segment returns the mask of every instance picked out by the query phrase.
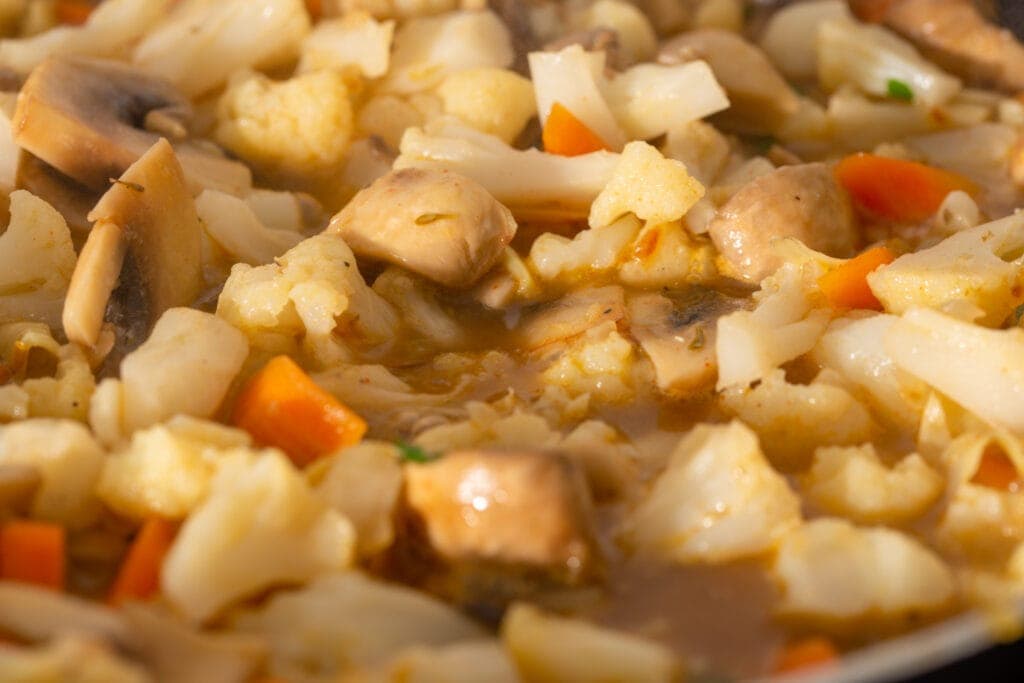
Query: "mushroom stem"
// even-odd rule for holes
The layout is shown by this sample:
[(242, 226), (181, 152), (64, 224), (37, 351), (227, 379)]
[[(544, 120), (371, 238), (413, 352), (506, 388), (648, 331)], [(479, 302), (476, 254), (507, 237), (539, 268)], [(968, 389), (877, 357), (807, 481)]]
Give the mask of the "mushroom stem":
[(94, 347), (98, 341), (108, 301), (118, 279), (127, 249), (127, 242), (120, 226), (108, 221), (99, 221), (94, 225), (80, 254), (67, 293), (62, 322), (68, 340), (87, 347)]

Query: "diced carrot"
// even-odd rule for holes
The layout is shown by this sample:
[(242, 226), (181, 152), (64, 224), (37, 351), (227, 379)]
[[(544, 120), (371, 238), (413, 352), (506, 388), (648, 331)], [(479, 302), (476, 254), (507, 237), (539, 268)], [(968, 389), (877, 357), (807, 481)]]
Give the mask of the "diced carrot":
[(839, 182), (850, 194), (856, 204), (865, 211), (880, 218), (906, 223), (918, 223), (934, 215), (947, 195), (954, 190), (962, 190), (969, 193), (977, 193), (977, 188), (973, 182), (956, 173), (915, 162), (889, 158), (868, 154), (856, 154), (844, 158), (836, 166), (835, 173)]
[(16, 520), (5, 523), (0, 529), (0, 579), (31, 583), (58, 590), (63, 589), (65, 573), (65, 533), (62, 527), (54, 524), (23, 520)]
[(998, 445), (990, 444), (984, 451), (978, 468), (971, 480), (972, 483), (1003, 491), (1013, 492), (1019, 489), (1021, 484), (1020, 476), (1012, 461)]
[(156, 594), (159, 588), (160, 574), (164, 559), (175, 537), (177, 525), (170, 521), (153, 517), (145, 522), (133, 541), (113, 583), (107, 599), (112, 605), (117, 605), (126, 600), (145, 600)]
[(287, 356), (277, 356), (255, 375), (243, 389), (236, 403), (233, 415), (234, 424), (246, 430), (262, 445), (277, 447), (286, 452), (295, 464), (301, 467), (320, 457), (359, 442), (367, 430), (367, 424), (362, 418), (314, 383), (310, 377)]
[(882, 310), (882, 305), (869, 287), (867, 276), (876, 269), (895, 260), (896, 255), (884, 245), (869, 249), (820, 276), (818, 283), (821, 291), (832, 308), (839, 310), (861, 309)]
[(94, 8), (94, 3), (84, 0), (58, 0), (55, 7), (55, 15), (58, 22), (63, 24), (76, 25), (85, 24)]
[(550, 153), (566, 156), (576, 156), (596, 151), (608, 149), (607, 145), (599, 137), (562, 105), (556, 102), (552, 107), (542, 132), (542, 139), (545, 150)]
[(774, 673), (786, 673), (824, 665), (839, 659), (839, 652), (833, 643), (826, 638), (819, 636), (802, 639), (786, 645), (777, 657), (774, 669)]

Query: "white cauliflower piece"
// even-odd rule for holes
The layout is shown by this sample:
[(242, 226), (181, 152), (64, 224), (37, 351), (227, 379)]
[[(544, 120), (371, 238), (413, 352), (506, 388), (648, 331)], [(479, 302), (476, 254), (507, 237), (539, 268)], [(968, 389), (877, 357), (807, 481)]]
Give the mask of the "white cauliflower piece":
[(41, 484), (32, 499), (30, 513), (35, 518), (58, 523), (71, 528), (81, 528), (93, 522), (100, 510), (93, 490), (104, 464), (104, 451), (86, 428), (79, 423), (68, 420), (44, 419), (31, 419), (0, 427), (0, 465), (25, 465), (34, 468), (41, 477)]
[(774, 471), (762, 453), (755, 434), (741, 423), (734, 421), (727, 425), (699, 425), (680, 441), (665, 471), (659, 476), (650, 492), (629, 518), (629, 538), (637, 547), (680, 562), (723, 562), (759, 555), (772, 549), (789, 530), (800, 523), (800, 501), (781, 475)]
[(455, 116), (474, 128), (511, 144), (536, 112), (536, 106), (533, 96), (533, 87), (530, 81), (515, 73), (505, 69), (480, 67), (458, 71), (448, 75), (437, 88), (445, 113)]
[(52, 417), (73, 419), (82, 421), (86, 420), (95, 386), (95, 379), (88, 360), (83, 350), (75, 344), (66, 344), (58, 350), (56, 371), (53, 377), (41, 377), (24, 380), (20, 386), (29, 397), (29, 415), (33, 417)]
[(937, 528), (937, 535), (943, 546), (957, 554), (983, 563), (1000, 564), (1005, 562), (1018, 544), (1024, 541), (1024, 493), (1018, 490), (996, 488), (975, 480), (986, 457), (1006, 457), (1020, 477), (1024, 469), (1024, 446), (1018, 438), (1001, 430), (994, 431), (981, 429), (967, 431), (952, 441), (942, 454), (941, 461), (947, 467), (949, 480), (949, 499)]
[(200, 621), (210, 618), (233, 602), (276, 584), (307, 581), (318, 575), (349, 566), (354, 556), (355, 533), (350, 522), (319, 499), (283, 454), (275, 451), (265, 451), (250, 463), (222, 468), (214, 480), (209, 497), (187, 518), (167, 556), (160, 576), (163, 593), (178, 610), (191, 620)]
[(929, 392), (926, 384), (898, 366), (886, 349), (884, 341), (888, 332), (899, 318), (889, 315), (875, 315), (870, 317), (856, 319), (845, 317), (832, 322), (819, 340), (812, 355), (816, 362), (837, 372), (847, 382), (856, 387), (859, 397), (864, 399), (882, 419), (905, 430), (915, 430), (918, 426), (922, 409)]
[(719, 275), (715, 263), (717, 252), (709, 241), (692, 237), (678, 220), (668, 223), (654, 224), (648, 223), (639, 233), (626, 253), (629, 257), (619, 267), (619, 279), (625, 284), (644, 289), (653, 289), (665, 287), (684, 287), (689, 284), (708, 282)]
[(969, 302), (985, 312), (979, 323), (994, 326), (1001, 324), (1024, 299), (1024, 256), (1017, 256), (1024, 247), (1024, 214), (1015, 214), (1002, 219), (958, 232), (932, 247), (904, 255), (868, 275), (867, 279), (872, 291), (890, 313), (901, 314), (914, 307), (938, 308), (953, 302)]
[(337, 170), (341, 166), (353, 132), (353, 113), (344, 77), (336, 71), (324, 70), (298, 75), (286, 81), (274, 81), (260, 74), (250, 72), (234, 78), (220, 99), (217, 108), (218, 122), (214, 135), (217, 141), (267, 175), (301, 178)]
[(241, 69), (271, 67), (291, 61), (299, 52), (300, 45), (310, 29), (309, 15), (302, 0), (222, 0), (215, 2), (192, 0), (177, 7), (175, 12), (147, 35), (136, 47), (131, 61), (143, 71), (160, 76), (170, 81), (187, 96), (192, 97), (214, 90)]
[(346, 339), (371, 344), (393, 339), (400, 321), (393, 308), (367, 285), (359, 273), (353, 253), (341, 237), (331, 234), (322, 234), (303, 241), (277, 259), (276, 263), (257, 267), (237, 263), (225, 284), (218, 302), (217, 314), (253, 338), (263, 334), (274, 334), (295, 337), (303, 336), (307, 344), (329, 344), (336, 327), (344, 328)]
[(253, 456), (246, 448), (252, 444), (247, 432), (179, 415), (167, 423), (135, 432), (128, 447), (107, 457), (95, 493), (108, 507), (126, 517), (142, 520), (154, 516), (169, 519), (182, 519), (198, 506), (208, 493), (211, 482), (219, 466), (230, 458), (248, 461)]
[(244, 334), (216, 316), (192, 309), (172, 308), (163, 314), (144, 343), (125, 357), (121, 364), (121, 380), (123, 395), (123, 423), (128, 433), (157, 423), (178, 414), (209, 418), (215, 413), (248, 355), (249, 347)]
[(237, 629), (264, 635), (271, 644), (270, 670), (275, 675), (292, 680), (325, 680), (344, 672), (353, 666), (368, 667), (383, 664), (395, 655), (412, 646), (440, 646), (481, 637), (484, 630), (456, 610), (426, 594), (401, 585), (386, 582), (355, 572), (346, 572), (322, 576), (299, 591), (277, 593), (259, 610), (247, 611), (234, 620)]
[(705, 186), (710, 186), (724, 169), (730, 157), (730, 144), (726, 137), (712, 125), (700, 120), (695, 120), (684, 125), (675, 127), (669, 130), (661, 151), (667, 157), (683, 162), (689, 173)]
[(884, 338), (885, 348), (899, 367), (933, 387), (988, 422), (1019, 432), (1024, 431), (1024, 330), (1017, 328), (1005, 330), (991, 330), (927, 309), (912, 309), (892, 324)]
[(536, 149), (517, 150), (493, 136), (482, 133), (447, 116), (421, 128), (409, 128), (402, 137), (399, 156), (394, 165), (395, 169), (414, 167), (448, 169), (477, 181), (518, 218), (564, 219), (585, 217), (595, 199), (612, 177), (620, 155), (602, 151), (571, 157), (544, 153)]
[(642, 681), (652, 683), (667, 683), (679, 679), (681, 664), (675, 654), (665, 646), (634, 635), (597, 626), (586, 621), (547, 614), (528, 604), (518, 602), (507, 611), (501, 627), (502, 638), (521, 675), (529, 681), (572, 681), (576, 683), (597, 683), (605, 681)]
[(823, 518), (805, 524), (793, 530), (783, 538), (774, 562), (774, 571), (782, 584), (784, 592), (778, 610), (784, 616), (814, 619), (826, 623), (868, 617), (896, 618), (923, 612), (935, 612), (947, 606), (955, 591), (954, 577), (948, 566), (933, 552), (916, 540), (900, 532), (884, 528), (859, 528), (843, 520)]
[(296, 230), (270, 228), (260, 219), (247, 201), (220, 191), (207, 189), (195, 199), (196, 211), (208, 236), (229, 254), (232, 263), (239, 262), (255, 265), (268, 263), (300, 242), (304, 237)]
[(393, 305), (400, 314), (407, 327), (442, 347), (449, 348), (465, 343), (466, 335), (461, 325), (450, 315), (444, 309), (438, 300), (436, 288), (433, 283), (401, 267), (391, 266), (378, 276), (371, 288), (386, 301)]
[(680, 219), (705, 193), (704, 187), (688, 173), (685, 166), (679, 161), (664, 158), (657, 149), (642, 141), (633, 141), (625, 146), (611, 178), (592, 204), (588, 221), (591, 228), (610, 225), (627, 213), (632, 213), (642, 220), (653, 223), (664, 223)]
[(18, 190), (10, 194), (10, 220), (7, 228), (0, 237), (0, 323), (28, 320), (37, 320), (59, 330), (65, 295), (76, 263), (76, 256), (67, 224), (61, 214), (43, 200), (24, 190)]
[(571, 238), (553, 233), (544, 233), (534, 240), (530, 250), (529, 263), (543, 280), (554, 280), (564, 276), (583, 276), (589, 273), (608, 271), (616, 265), (641, 228), (640, 223), (634, 216), (626, 215), (607, 226), (583, 230)]
[(862, 446), (817, 448), (814, 453), (813, 465), (803, 480), (803, 487), (809, 499), (828, 513), (845, 517), (860, 523), (900, 523), (920, 516), (939, 498), (944, 486), (944, 478), (930, 467), (921, 456), (915, 453), (907, 456), (889, 469), (879, 458), (872, 444)]
[(774, 465), (785, 470), (800, 469), (808, 463), (815, 448), (820, 445), (839, 446), (859, 444), (871, 439), (877, 428), (864, 406), (845, 389), (829, 383), (827, 374), (808, 385), (786, 383), (784, 370), (778, 369), (773, 371), (754, 388), (740, 387), (732, 388), (722, 394), (723, 405), (757, 432), (766, 454)]
[(716, 352), (719, 363), (718, 390), (746, 384), (763, 379), (780, 365), (801, 355), (812, 349), (825, 329), (832, 315), (816, 300), (801, 267), (788, 263), (763, 281), (759, 292), (754, 295), (757, 305), (753, 311), (738, 311), (718, 319)]
[(391, 59), (391, 67), (382, 87), (386, 91), (405, 93), (416, 92), (435, 87), (447, 74), (463, 69), (478, 67), (508, 68), (515, 58), (508, 30), (500, 19), (491, 11), (457, 11), (434, 17), (415, 18), (404, 23), (395, 36), (395, 44)]
[(299, 74), (324, 69), (343, 70), (348, 67), (356, 67), (365, 78), (379, 78), (388, 72), (395, 21), (377, 21), (365, 12), (358, 11), (346, 14), (339, 18), (320, 20), (302, 43), (302, 55), (298, 68)]
[(571, 342), (543, 372), (542, 377), (545, 383), (563, 387), (572, 395), (590, 394), (593, 399), (611, 402), (627, 400), (634, 395), (631, 376), (635, 355), (633, 344), (619, 333), (614, 322), (606, 322), (590, 329)]
[(331, 457), (318, 460), (307, 469), (306, 475), (318, 497), (351, 521), (356, 531), (359, 556), (368, 557), (390, 546), (394, 536), (393, 516), (403, 481), (402, 469), (398, 459), (398, 451), (392, 443), (364, 441)]

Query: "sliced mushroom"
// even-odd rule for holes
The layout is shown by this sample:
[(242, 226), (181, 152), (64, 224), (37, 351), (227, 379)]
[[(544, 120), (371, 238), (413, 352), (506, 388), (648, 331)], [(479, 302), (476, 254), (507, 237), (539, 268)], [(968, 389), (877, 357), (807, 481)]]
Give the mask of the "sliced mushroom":
[[(996, 87), (1011, 93), (1024, 90), (1024, 48), (1011, 31), (988, 21), (973, 0), (895, 0), (888, 3), (881, 18), (883, 23), (913, 41), (931, 59), (946, 69), (964, 77), (975, 84), (988, 87)], [(874, 0), (848, 0), (854, 12), (863, 17), (871, 10), (877, 12), (878, 2)]]
[[(168, 125), (167, 116), (177, 117), (178, 122), (191, 105), (168, 82), (140, 73), (118, 62), (67, 56), (51, 57), (32, 72), (21, 91), (13, 121), (16, 143), (73, 179), (94, 190), (104, 190), (110, 178), (119, 176), (159, 139), (158, 135), (143, 128), (149, 113), (163, 111), (163, 123)], [(236, 194), (251, 185), (250, 171), (244, 165), (220, 157), (194, 145), (182, 145), (179, 154), (194, 191), (207, 186)], [(158, 119), (150, 118), (151, 126)]]
[(553, 342), (574, 337), (602, 323), (609, 321), (615, 322), (623, 318), (626, 313), (624, 290), (615, 284), (602, 287), (588, 288), (573, 292), (552, 302), (546, 302), (527, 309), (517, 331), (517, 343), (527, 349), (536, 349)]
[(35, 156), (23, 152), (17, 166), (16, 185), (18, 189), (25, 189), (50, 204), (64, 217), (76, 238), (81, 239), (90, 231), (91, 224), (86, 217), (102, 194), (78, 183)]
[(760, 49), (732, 32), (715, 29), (703, 29), (685, 33), (665, 43), (659, 52), (657, 60), (663, 64), (677, 64), (702, 59), (708, 63), (718, 81), (727, 92), (731, 105), (729, 109), (715, 116), (715, 120), (723, 126), (741, 133), (760, 134), (772, 133), (800, 108), (800, 99)]
[(718, 367), (715, 351), (715, 342), (718, 318), (745, 306), (745, 299), (729, 297), (717, 291), (700, 287), (695, 287), (685, 292), (661, 294), (654, 293), (637, 296), (629, 301), (630, 331), (654, 365), (657, 385), (661, 392), (674, 398), (685, 398), (712, 389), (716, 380)]
[(512, 241), (517, 227), (510, 211), (496, 200), (477, 182), (451, 171), (409, 168), (390, 172), (356, 195), (350, 203), (331, 220), (328, 231), (342, 236), (351, 249), (358, 255), (399, 265), (448, 287), (465, 288), (477, 281), (500, 259), (504, 248)]
[[(440, 567), (427, 586), (471, 604), (480, 601), (497, 605), (549, 583), (576, 585), (600, 575), (601, 557), (595, 541), (590, 498), (583, 475), (569, 458), (555, 453), (483, 450), (454, 452), (426, 465), (407, 465), (405, 498), (408, 520), (403, 543), (424, 544), (427, 555), (439, 561)], [(423, 572), (429, 561), (410, 570)]]
[(860, 238), (855, 217), (847, 194), (838, 184), (830, 168), (821, 162), (783, 167), (757, 178), (743, 186), (719, 211), (709, 225), (709, 234), (715, 245), (744, 280), (756, 283), (776, 270), (781, 264), (781, 260), (772, 247), (772, 242), (779, 237), (795, 237), (811, 248), (836, 257), (849, 257), (855, 253)]
[(121, 178), (105, 193), (88, 217), (95, 224), (79, 257), (69, 288), (63, 312), (63, 325), (69, 340), (91, 347), (97, 342), (109, 299), (124, 264), (126, 254), (130, 254), (145, 294), (149, 325), (153, 324), (167, 308), (191, 304), (199, 294), (203, 283), (201, 267), (201, 228), (193, 200), (180, 165), (169, 143), (161, 139), (127, 169)]

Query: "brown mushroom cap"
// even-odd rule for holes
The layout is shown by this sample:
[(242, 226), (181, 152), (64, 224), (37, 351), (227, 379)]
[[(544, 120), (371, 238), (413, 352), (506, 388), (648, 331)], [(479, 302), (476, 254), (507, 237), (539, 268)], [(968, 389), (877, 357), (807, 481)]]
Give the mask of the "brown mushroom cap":
[[(117, 178), (161, 137), (143, 128), (152, 112), (161, 111), (179, 119), (189, 117), (190, 103), (167, 81), (141, 73), (119, 62), (71, 56), (53, 56), (34, 69), (20, 92), (12, 124), (17, 144), (73, 179), (94, 190), (106, 190), (110, 178)], [(222, 158), (192, 146), (181, 146), (178, 155), (194, 190), (209, 186), (234, 193), (252, 183), (249, 169), (242, 164)]]

